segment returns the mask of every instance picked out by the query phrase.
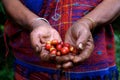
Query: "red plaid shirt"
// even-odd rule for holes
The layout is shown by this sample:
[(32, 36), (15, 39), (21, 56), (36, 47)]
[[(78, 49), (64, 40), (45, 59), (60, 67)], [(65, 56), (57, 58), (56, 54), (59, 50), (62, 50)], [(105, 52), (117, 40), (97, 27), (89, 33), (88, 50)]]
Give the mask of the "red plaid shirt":
[[(42, 9), (37, 15), (38, 15), (45, 18), (49, 20), (50, 24), (58, 31), (63, 39), (67, 30), (72, 24), (74, 22), (82, 17), (88, 13), (98, 5), (102, 0), (61, 0), (57, 2), (54, 0), (47, 0), (49, 1), (44, 0), (44, 3)], [(104, 26), (101, 26), (96, 28), (93, 34), (95, 48), (92, 54), (89, 58), (79, 65), (71, 69), (73, 71), (87, 71), (103, 69), (111, 66), (115, 65), (115, 51), (114, 36), (112, 26), (108, 25)], [(13, 24), (8, 20), (5, 25), (5, 32), (8, 36), (10, 39), (10, 45), (16, 58), (20, 59), (27, 62), (41, 66), (49, 67), (53, 68), (54, 67), (55, 69), (55, 64), (49, 63), (45, 63), (41, 61), (39, 57), (35, 55), (33, 50), (31, 47), (30, 42), (30, 38), (29, 36), (30, 32), (26, 30), (20, 28), (20, 27)]]

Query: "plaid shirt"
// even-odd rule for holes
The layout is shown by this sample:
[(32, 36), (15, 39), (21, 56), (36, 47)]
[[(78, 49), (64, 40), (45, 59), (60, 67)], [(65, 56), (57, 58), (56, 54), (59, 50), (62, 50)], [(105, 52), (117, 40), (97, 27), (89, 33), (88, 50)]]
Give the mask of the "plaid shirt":
[[(66, 31), (74, 22), (82, 17), (88, 13), (96, 7), (102, 0), (44, 0), (44, 2), (40, 12), (36, 14), (47, 19), (53, 27), (54, 28), (59, 32), (62, 38), (63, 39), (64, 39)], [(108, 68), (115, 65), (115, 50), (114, 35), (113, 30), (111, 25), (108, 25), (104, 26), (100, 26), (95, 29), (93, 35), (95, 48), (92, 54), (89, 58), (79, 65), (74, 67), (69, 71), (76, 72), (82, 72), (100, 70), (106, 68)], [(41, 59), (35, 55), (33, 50), (32, 49), (30, 44), (29, 31), (24, 30), (14, 25), (8, 20), (5, 25), (5, 32), (8, 36), (10, 39), (10, 46), (12, 47), (15, 57), (24, 61), (41, 66), (52, 68), (55, 68), (55, 64), (49, 63), (45, 63), (39, 60)], [(23, 4), (24, 4), (24, 0), (23, 0)]]

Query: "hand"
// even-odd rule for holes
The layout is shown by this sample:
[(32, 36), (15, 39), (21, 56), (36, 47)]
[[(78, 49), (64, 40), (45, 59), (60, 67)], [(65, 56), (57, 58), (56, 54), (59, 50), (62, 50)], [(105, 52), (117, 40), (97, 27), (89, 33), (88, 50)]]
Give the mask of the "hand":
[(41, 21), (40, 25), (37, 27), (33, 28), (33, 29), (30, 35), (31, 43), (34, 49), (37, 53), (40, 53), (40, 58), (45, 61), (50, 61), (48, 60), (53, 57), (50, 55), (49, 56), (49, 52), (47, 50), (46, 51), (44, 46), (47, 41), (52, 41), (50, 40), (57, 39), (60, 43), (61, 39), (61, 38), (58, 32), (54, 29), (47, 23), (43, 21)]
[(60, 66), (59, 64), (59, 67), (67, 68), (72, 67), (75, 65), (73, 64), (77, 64), (83, 61), (89, 57), (92, 52), (94, 47), (92, 35), (90, 31), (89, 25), (81, 22), (82, 21), (77, 21), (79, 22), (74, 23), (68, 30), (65, 37), (65, 42), (66, 42), (76, 47), (78, 50), (79, 51), (77, 55), (73, 56), (75, 55), (71, 55), (71, 57), (68, 56), (70, 55), (64, 56), (63, 55), (61, 60), (61, 58), (58, 58), (59, 62), (60, 62), (64, 63)]

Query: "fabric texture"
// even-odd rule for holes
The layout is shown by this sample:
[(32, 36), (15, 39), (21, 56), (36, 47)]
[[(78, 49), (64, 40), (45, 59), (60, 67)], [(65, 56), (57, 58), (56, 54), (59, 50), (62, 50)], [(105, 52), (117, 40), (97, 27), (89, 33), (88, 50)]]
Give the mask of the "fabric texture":
[[(102, 2), (102, 0), (36, 0), (38, 6), (35, 6), (35, 3), (36, 3), (35, 0), (21, 0), (22, 3), (36, 14), (47, 19), (49, 21), (53, 28), (55, 28), (60, 34), (63, 40), (64, 40), (65, 35), (64, 35), (69, 27), (77, 20), (79, 19), (88, 13), (95, 8), (98, 4)], [(96, 78), (97, 77), (102, 78), (99, 80), (105, 80), (104, 76), (107, 76), (112, 77), (108, 75), (111, 74), (112, 74), (111, 67), (115, 67), (116, 66), (115, 61), (115, 48), (114, 35), (113, 30), (111, 25), (108, 25), (104, 26), (100, 26), (96, 28), (95, 29), (93, 33), (94, 42), (95, 48), (91, 56), (86, 60), (82, 63), (80, 65), (76, 66), (68, 71), (66, 71), (66, 76), (69, 76), (80, 73), (81, 74), (77, 77), (69, 77), (73, 80), (82, 77), (82, 78), (85, 76), (79, 76), (82, 75), (82, 74), (85, 75), (87, 74), (88, 79), (87, 80)], [(30, 32), (15, 25), (9, 20), (7, 20), (5, 26), (5, 33), (6, 33), (10, 40), (10, 45), (13, 50), (12, 50), (16, 59), (21, 60), (24, 62), (29, 63), (33, 65), (37, 65), (39, 67), (44, 67), (50, 69), (55, 69), (56, 65), (52, 63), (49, 63), (41, 61), (39, 57), (35, 55), (33, 49), (31, 48), (30, 41), (30, 36), (29, 38)], [(22, 70), (22, 66), (20, 67), (18, 67), (22, 64), (15, 65), (16, 68), (17, 66), (18, 71), (15, 70), (16, 74), (16, 76), (25, 78), (25, 80), (28, 78), (22, 74), (24, 70)], [(37, 76), (35, 77), (45, 76), (44, 79), (37, 79), (34, 77), (35, 78), (30, 80), (49, 80), (48, 74), (46, 74), (42, 73), (38, 75), (37, 73), (33, 72), (32, 76), (33, 75)], [(116, 75), (116, 79), (114, 80), (117, 80), (117, 68), (112, 68), (114, 73), (115, 70)], [(73, 73), (72, 75), (70, 74), (69, 73)], [(21, 74), (20, 72), (19, 70), (21, 70)], [(34, 4), (30, 4), (31, 3), (34, 3)], [(93, 75), (98, 74), (95, 76)], [(99, 70), (100, 72), (100, 73), (98, 72)], [(30, 7), (29, 4), (31, 5)], [(93, 73), (90, 72), (92, 71)], [(67, 74), (67, 72), (68, 72), (68, 75)]]

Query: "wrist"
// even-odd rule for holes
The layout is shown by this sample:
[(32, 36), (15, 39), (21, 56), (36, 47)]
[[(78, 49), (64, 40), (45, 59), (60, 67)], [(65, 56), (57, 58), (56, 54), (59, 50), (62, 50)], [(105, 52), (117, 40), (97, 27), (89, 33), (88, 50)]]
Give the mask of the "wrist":
[(97, 25), (97, 23), (95, 22), (96, 21), (91, 18), (87, 17), (84, 17), (79, 20), (77, 21), (84, 24), (91, 30), (94, 29)]
[(49, 22), (44, 18), (36, 18), (32, 20), (30, 24), (31, 28), (31, 30), (32, 30), (40, 26), (43, 27), (40, 25), (43, 25), (48, 24), (49, 26)]
[(97, 24), (94, 19), (93, 19), (89, 17), (85, 17), (82, 19), (86, 19), (88, 24), (90, 25), (90, 29), (94, 29), (97, 25)]

